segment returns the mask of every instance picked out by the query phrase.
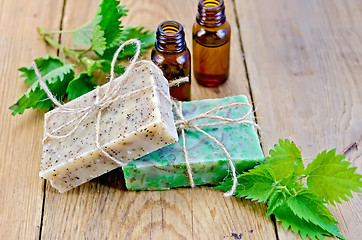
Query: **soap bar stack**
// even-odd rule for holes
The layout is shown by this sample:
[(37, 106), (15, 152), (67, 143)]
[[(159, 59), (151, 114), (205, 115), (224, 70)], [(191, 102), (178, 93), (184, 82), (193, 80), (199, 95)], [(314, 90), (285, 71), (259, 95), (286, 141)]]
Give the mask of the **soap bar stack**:
[[(100, 143), (103, 149), (112, 156), (124, 163), (134, 160), (178, 140), (170, 99), (168, 83), (152, 63), (145, 63), (139, 67), (134, 68), (118, 94), (125, 96), (112, 103), (107, 109), (103, 110), (100, 125)], [(65, 138), (57, 139), (48, 139), (44, 144), (41, 165), (40, 176), (49, 180), (52, 186), (61, 192), (67, 191), (79, 185), (118, 167), (116, 163), (100, 153), (96, 146), (95, 124), (96, 120), (96, 112), (93, 112), (84, 120), (74, 133)], [(49, 133), (75, 118), (78, 114), (53, 113), (59, 111), (59, 107), (45, 114)], [(96, 92), (92, 91), (64, 105), (69, 108), (81, 108), (92, 105), (96, 98)], [(59, 130), (56, 134), (63, 135), (71, 131), (76, 122)], [(102, 86), (100, 90), (100, 98), (103, 94), (109, 83)]]
[[(123, 167), (123, 170), (127, 188), (134, 190), (161, 190), (178, 187), (186, 186), (190, 186), (190, 183), (186, 167), (182, 139), (177, 142), (158, 150), (129, 163)], [(185, 129), (186, 148), (188, 153), (189, 159), (193, 174), (193, 178), (196, 185), (211, 184), (217, 184), (221, 181), (228, 175), (230, 168), (227, 158), (222, 150), (211, 140), (203, 134), (192, 129)], [(258, 138), (253, 125), (236, 123), (205, 127), (202, 129), (220, 141), (230, 154), (238, 173), (252, 168), (264, 159)], [(248, 103), (246, 96), (241, 95), (219, 99), (209, 99), (182, 103), (183, 116), (187, 119), (198, 115), (216, 107), (227, 105), (236, 102)], [(249, 110), (249, 106), (235, 106), (213, 113), (216, 115), (234, 119), (240, 118), (247, 114)], [(208, 119), (199, 119), (195, 124), (200, 124), (211, 123), (220, 120)], [(248, 120), (252, 120), (250, 115)]]

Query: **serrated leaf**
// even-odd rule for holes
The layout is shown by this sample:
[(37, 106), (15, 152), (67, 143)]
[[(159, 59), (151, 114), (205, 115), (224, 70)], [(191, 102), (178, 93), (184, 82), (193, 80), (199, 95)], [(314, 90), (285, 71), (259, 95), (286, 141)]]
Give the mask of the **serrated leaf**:
[(106, 40), (104, 36), (104, 32), (102, 30), (100, 26), (94, 26), (93, 30), (92, 45), (93, 50), (97, 53), (102, 54), (103, 54), (106, 49)]
[(260, 165), (251, 170), (251, 171), (241, 175), (238, 178), (238, 189), (237, 187), (238, 196), (242, 197), (246, 196), (246, 198), (258, 201), (266, 201), (270, 195), (274, 190), (275, 185), (276, 181), (273, 171), (268, 166), (264, 165)]
[[(48, 73), (52, 71), (52, 70), (63, 66), (65, 64), (57, 57), (55, 57), (47, 55), (45, 56), (34, 60), (34, 61), (38, 67), (38, 69), (42, 76), (44, 76)], [(18, 69), (19, 71), (24, 73), (19, 77), (25, 77), (24, 83), (28, 84), (32, 84), (34, 83), (38, 80), (32, 66), (27, 66), (29, 67), (23, 67)]]
[[(36, 63), (42, 76), (48, 87), (54, 96), (60, 101), (64, 98), (66, 93), (65, 90), (68, 84), (74, 77), (74, 70), (73, 72), (74, 65), (70, 64), (65, 64), (57, 57), (46, 56), (42, 58), (35, 59), (35, 63)], [(28, 108), (40, 108), (41, 110), (45, 109), (49, 110), (54, 105), (52, 101), (48, 99), (48, 97), (45, 92), (41, 88), (32, 66), (30, 66), (26, 68), (20, 68), (20, 72), (21, 71), (25, 73), (20, 76), (26, 77), (25, 82), (32, 84), (22, 97), (18, 99), (17, 103), (14, 104), (8, 109), (13, 110), (12, 115), (21, 114)]]
[(268, 207), (267, 216), (270, 216), (277, 207), (285, 203), (285, 201), (289, 198), (294, 194), (299, 191), (303, 188), (303, 184), (299, 182), (295, 181), (297, 180), (296, 174), (297, 166), (295, 163), (293, 173), (278, 182), (277, 183), (275, 189), (270, 195), (267, 202)]
[(281, 186), (285, 186), (288, 191), (300, 191), (303, 186), (303, 184), (299, 181), (297, 181), (297, 180), (300, 175), (299, 169), (297, 164), (295, 162), (294, 164), (291, 172), (290, 175), (289, 175), (282, 179), (280, 179), (279, 183)]
[(121, 37), (122, 41), (125, 41), (129, 39), (134, 38), (138, 39), (142, 42), (142, 46), (143, 48), (147, 48), (153, 46), (155, 42), (155, 35), (153, 31), (145, 30), (144, 31), (144, 27), (138, 27), (126, 26), (122, 32)]
[(286, 199), (286, 193), (287, 195), (286, 189), (279, 189), (274, 191), (270, 194), (270, 195), (267, 202), (268, 207), (266, 215), (268, 217), (272, 214), (274, 213), (275, 209), (279, 207), (280, 205), (285, 204)]
[(116, 0), (101, 0), (98, 6), (96, 14), (94, 20), (94, 24), (92, 42), (92, 46), (94, 51), (98, 54), (103, 55), (104, 51), (108, 48), (114, 47), (119, 41), (121, 33), (121, 22), (120, 18), (127, 15), (128, 10), (124, 9), (125, 6), (119, 6), (120, 2)]
[[(256, 167), (250, 171), (238, 176), (238, 185), (236, 190), (234, 194), (239, 197), (245, 197), (252, 200), (257, 201), (266, 201), (271, 193), (273, 192), (275, 184), (275, 178), (273, 173), (269, 167), (264, 165)], [(222, 190), (227, 191), (231, 189), (232, 183), (232, 178), (227, 178), (221, 185), (214, 188), (216, 190)]]
[[(114, 47), (110, 47), (106, 49), (102, 55), (98, 55), (99, 57), (103, 59), (112, 60), (113, 56), (115, 52), (122, 43), (130, 39), (137, 39), (141, 41), (141, 52), (144, 52), (146, 48), (153, 46), (155, 41), (155, 36), (154, 32), (146, 30), (145, 31), (143, 27), (132, 27), (128, 26), (122, 30), (120, 37), (117, 41), (114, 42)], [(131, 57), (135, 54), (136, 50), (136, 46), (134, 45), (127, 45), (129, 46), (125, 46), (124, 50), (119, 54), (118, 58), (120, 59), (126, 57)]]
[(341, 203), (341, 199), (348, 201), (346, 195), (352, 198), (352, 191), (361, 192), (362, 184), (361, 180), (362, 175), (355, 173), (356, 168), (354, 167), (348, 168), (351, 162), (343, 161), (344, 155), (336, 155), (336, 150), (334, 149), (328, 152), (326, 150), (321, 153), (309, 164), (304, 172), (304, 174), (308, 176), (307, 180), (307, 184), (309, 188), (322, 197), (325, 201), (335, 205), (335, 202)]
[[(145, 51), (143, 50), (149, 47), (154, 46), (155, 40), (155, 35), (153, 31), (145, 30), (144, 31), (144, 27), (134, 27), (128, 26), (122, 31), (121, 38), (122, 42), (126, 41), (129, 39), (137, 39), (141, 41), (141, 52)], [(136, 47), (134, 45), (130, 45), (125, 47), (124, 52), (123, 50), (119, 57), (121, 58), (126, 57), (130, 57), (134, 55), (136, 51)]]
[(284, 141), (280, 139), (278, 144), (274, 145), (275, 149), (270, 150), (269, 154), (271, 155), (266, 158), (265, 164), (270, 166), (274, 173), (277, 180), (280, 180), (289, 176), (293, 173), (296, 177), (300, 176), (304, 169), (304, 167), (300, 150), (296, 147), (295, 143), (290, 141), (286, 139)]
[(98, 85), (91, 80), (95, 77), (94, 76), (93, 74), (89, 74), (86, 72), (82, 72), (75, 78), (71, 81), (70, 81), (66, 90), (69, 99), (72, 100), (78, 98), (78, 97), (91, 91)]
[(319, 196), (315, 194), (309, 189), (304, 188), (293, 196), (289, 198), (286, 202), (288, 206), (295, 215), (304, 220), (320, 227), (334, 236), (338, 237), (343, 239), (344, 237), (338, 233), (339, 229), (336, 225), (338, 223), (333, 217), (333, 216), (328, 209), (324, 204), (323, 200)]
[(307, 236), (311, 239), (324, 239), (326, 238), (322, 235), (330, 236), (332, 234), (330, 234), (326, 231), (320, 227), (312, 223), (300, 218), (296, 215), (293, 212), (288, 206), (286, 203), (279, 205), (273, 212), (276, 218), (276, 220), (281, 221), (283, 227), (287, 230), (290, 228), (294, 232), (298, 234), (299, 233), (304, 240)]
[(82, 45), (86, 47), (89, 47), (91, 44), (93, 33), (94, 20), (92, 20), (87, 23), (74, 30), (72, 33), (73, 39), (73, 44), (79, 46), (77, 45)]

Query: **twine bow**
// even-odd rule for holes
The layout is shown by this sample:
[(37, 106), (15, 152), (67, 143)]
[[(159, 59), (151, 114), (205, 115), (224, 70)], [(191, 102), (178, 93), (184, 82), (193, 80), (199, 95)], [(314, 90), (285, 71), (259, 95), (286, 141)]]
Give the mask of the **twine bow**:
[[(173, 102), (175, 112), (180, 119), (175, 121), (176, 127), (181, 130), (181, 136), (183, 143), (183, 149), (187, 171), (191, 187), (195, 187), (191, 168), (186, 147), (185, 133), (185, 129), (193, 129), (199, 132), (204, 135), (211, 140), (220, 147), (223, 151), (228, 160), (231, 169), (233, 181), (232, 189), (227, 192), (223, 194), (226, 198), (232, 196), (236, 189), (237, 185), (237, 179), (235, 166), (233, 162), (229, 153), (223, 144), (218, 140), (205, 131), (200, 128), (221, 125), (232, 123), (249, 124), (254, 126), (258, 128), (258, 125), (248, 119), (252, 112), (252, 107), (250, 104), (238, 102), (227, 105), (214, 108), (206, 112), (188, 119), (185, 119), (182, 112), (182, 103), (177, 104), (174, 100)], [(234, 107), (235, 106), (248, 106), (249, 108), (248, 112), (240, 118), (234, 119), (213, 115), (211, 114), (223, 109)], [(207, 119), (214, 119), (220, 121), (210, 123), (200, 124), (196, 124), (195, 121), (206, 118)]]
[[(40, 85), (50, 99), (58, 108), (58, 112), (49, 112), (44, 121), (44, 135), (43, 143), (49, 138), (52, 139), (60, 139), (65, 138), (74, 133), (83, 122), (92, 112), (96, 112), (96, 119), (95, 124), (96, 138), (95, 140), (97, 149), (104, 155), (116, 163), (120, 166), (122, 166), (126, 163), (119, 161), (108, 153), (101, 147), (99, 138), (100, 136), (100, 123), (103, 110), (109, 107), (113, 103), (122, 98), (145, 89), (140, 89), (121, 95), (119, 93), (124, 81), (128, 78), (131, 72), (136, 65), (145, 62), (143, 61), (136, 62), (139, 56), (141, 48), (141, 42), (136, 39), (132, 39), (123, 43), (114, 54), (111, 65), (111, 74), (108, 86), (102, 97), (100, 97), (100, 87), (97, 85), (96, 92), (96, 98), (93, 104), (82, 108), (72, 108), (66, 107), (57, 100), (50, 91), (40, 73), (35, 63), (33, 61), (32, 65), (39, 80)], [(114, 69), (119, 53), (123, 50), (125, 45), (136, 44), (136, 52), (129, 65), (125, 70), (124, 74), (115, 79)], [(48, 133), (47, 124), (48, 119), (54, 114), (60, 114), (58, 113), (69, 114), (78, 114), (78, 116)], [(75, 123), (75, 126), (67, 133), (63, 135), (55, 135), (60, 130), (72, 124)]]
[[(93, 104), (82, 108), (72, 108), (66, 107), (57, 100), (50, 91), (40, 73), (34, 61), (32, 65), (41, 87), (45, 92), (49, 98), (58, 108), (57, 112), (50, 112), (45, 116), (44, 123), (44, 142), (48, 139), (60, 139), (65, 138), (73, 134), (92, 112), (96, 112), (95, 130), (96, 132), (96, 147), (102, 154), (119, 165), (122, 166), (126, 164), (113, 157), (109, 154), (101, 147), (99, 137), (102, 112), (112, 104), (120, 99), (144, 90), (144, 88), (138, 89), (128, 93), (121, 95), (119, 93), (124, 81), (129, 77), (132, 70), (138, 65), (144, 63), (152, 64), (155, 68), (159, 75), (163, 75), (162, 70), (157, 67), (152, 61), (143, 60), (137, 61), (140, 53), (141, 45), (140, 41), (136, 39), (132, 39), (123, 43), (116, 51), (112, 60), (111, 67), (111, 74), (108, 86), (103, 96), (100, 98), (100, 86), (96, 87), (96, 98)], [(209, 134), (200, 128), (211, 126), (222, 125), (231, 123), (250, 124), (258, 128), (258, 125), (248, 119), (252, 112), (252, 108), (250, 104), (244, 103), (233, 103), (228, 105), (217, 107), (199, 115), (189, 119), (185, 119), (182, 112), (182, 103), (177, 104), (175, 100), (170, 100), (179, 119), (175, 121), (176, 127), (181, 130), (181, 135), (183, 143), (183, 148), (188, 175), (191, 187), (195, 187), (191, 168), (186, 147), (185, 134), (185, 129), (194, 129), (207, 137), (219, 146), (223, 151), (228, 159), (229, 164), (232, 172), (233, 184), (232, 189), (223, 194), (226, 197), (230, 197), (235, 192), (237, 184), (236, 170), (229, 153), (223, 144), (214, 137)], [(129, 65), (125, 70), (124, 74), (115, 79), (114, 73), (114, 69), (119, 53), (123, 50), (125, 45), (136, 44), (136, 52)], [(248, 106), (250, 111), (241, 118), (235, 119), (212, 115), (214, 112), (236, 106)], [(48, 133), (47, 122), (52, 115), (59, 113), (68, 114), (79, 114), (75, 118)], [(174, 87), (189, 81), (187, 77), (169, 82), (169, 86)], [(63, 135), (54, 135), (60, 130), (72, 124), (75, 123), (75, 126), (67, 133)], [(202, 124), (196, 124), (195, 121), (204, 118), (220, 120), (217, 122)]]

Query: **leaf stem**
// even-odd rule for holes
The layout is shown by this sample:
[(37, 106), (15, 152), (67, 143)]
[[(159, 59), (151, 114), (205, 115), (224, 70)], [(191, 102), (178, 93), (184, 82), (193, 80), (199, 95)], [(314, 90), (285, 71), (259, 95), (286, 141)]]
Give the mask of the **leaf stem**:
[[(58, 49), (64, 54), (72, 55), (77, 61), (84, 64), (84, 65), (88, 65), (84, 62), (84, 58), (86, 58), (82, 56), (92, 50), (92, 46), (91, 46), (87, 49), (79, 49), (73, 50), (61, 45), (50, 37), (50, 34), (57, 33), (63, 33), (66, 31), (58, 31), (46, 32), (44, 28), (40, 27), (38, 27), (38, 30), (40, 34), (44, 40), (45, 41), (52, 46)], [(79, 51), (79, 53), (78, 53), (74, 51)], [(68, 31), (72, 31), (74, 30), (70, 30)]]
[(62, 30), (50, 31), (44, 33), (47, 35), (59, 34), (66, 33), (73, 33), (75, 29), (71, 30)]
[(71, 50), (59, 44), (58, 42), (54, 41), (44, 29), (40, 27), (38, 27), (38, 29), (42, 37), (47, 43), (56, 48), (68, 54), (73, 56), (78, 59), (80, 55)]

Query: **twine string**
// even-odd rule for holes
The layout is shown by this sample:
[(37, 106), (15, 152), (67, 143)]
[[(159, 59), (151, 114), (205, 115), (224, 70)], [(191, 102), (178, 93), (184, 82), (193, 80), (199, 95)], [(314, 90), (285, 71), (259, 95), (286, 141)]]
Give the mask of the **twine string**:
[[(158, 74), (163, 76), (163, 72), (151, 61), (145, 60), (137, 61), (140, 53), (141, 45), (140, 41), (136, 39), (132, 39), (125, 42), (118, 48), (113, 57), (111, 65), (111, 74), (108, 86), (101, 98), (100, 87), (96, 88), (95, 101), (91, 105), (81, 108), (69, 108), (60, 103), (50, 91), (39, 71), (34, 61), (32, 65), (41, 87), (45, 92), (49, 98), (55, 105), (59, 107), (59, 110), (50, 112), (45, 116), (44, 123), (44, 134), (43, 143), (48, 139), (60, 139), (65, 138), (73, 134), (88, 117), (91, 113), (96, 112), (95, 131), (95, 138), (96, 146), (100, 153), (114, 162), (121, 166), (126, 164), (116, 159), (103, 149), (100, 143), (100, 124), (103, 111), (109, 107), (113, 103), (120, 99), (144, 90), (146, 88), (137, 89), (122, 95), (119, 94), (125, 80), (130, 77), (132, 70), (137, 66), (146, 63), (152, 64), (155, 68)], [(237, 183), (236, 171), (235, 166), (228, 151), (222, 143), (214, 137), (209, 134), (200, 128), (211, 126), (222, 125), (233, 123), (250, 124), (259, 129), (258, 125), (248, 119), (252, 112), (252, 108), (250, 104), (244, 103), (234, 103), (227, 105), (214, 108), (206, 112), (193, 117), (189, 119), (185, 119), (182, 112), (182, 103), (178, 105), (174, 100), (170, 100), (162, 91), (158, 89), (174, 107), (175, 111), (179, 118), (175, 123), (176, 127), (181, 130), (181, 134), (183, 145), (183, 149), (187, 171), (191, 187), (195, 186), (186, 145), (185, 132), (185, 128), (190, 128), (199, 132), (211, 140), (222, 149), (228, 160), (231, 169), (233, 181), (233, 186), (228, 192), (224, 193), (225, 198), (232, 196), (236, 189)], [(136, 52), (129, 65), (121, 76), (115, 78), (114, 68), (119, 54), (125, 47), (125, 45), (136, 44)], [(213, 115), (212, 113), (235, 106), (249, 106), (249, 111), (242, 118), (234, 119)], [(74, 118), (55, 129), (49, 132), (47, 126), (48, 119), (55, 114), (63, 114), (77, 115)], [(178, 79), (169, 82), (169, 87), (175, 87), (190, 80), (187, 77)], [(202, 124), (196, 124), (195, 121), (204, 118), (218, 120), (217, 122)], [(73, 124), (75, 124), (70, 131), (62, 135), (59, 135), (61, 130)]]
[[(185, 132), (185, 128), (183, 127), (179, 129), (181, 129), (181, 134), (183, 145), (183, 150), (185, 158), (186, 168), (187, 166), (187, 171), (191, 187), (195, 187), (195, 184), (193, 178), (192, 171), (189, 160), (188, 156), (188, 152), (186, 146)], [(185, 118), (183, 117), (182, 110), (182, 104), (180, 101), (179, 108), (176, 108), (176, 111), (178, 111), (178, 115), (181, 119), (182, 121), (186, 122)], [(173, 105), (176, 106), (178, 105), (173, 100)]]
[[(65, 138), (73, 134), (92, 112), (96, 112), (95, 131), (96, 139), (95, 139), (97, 148), (102, 154), (116, 163), (121, 167), (125, 164), (113, 157), (102, 148), (100, 142), (100, 123), (103, 110), (109, 107), (112, 103), (129, 94), (133, 94), (140, 90), (136, 90), (127, 94), (119, 95), (119, 90), (122, 86), (123, 82), (129, 77), (136, 63), (138, 57), (140, 53), (141, 45), (140, 41), (136, 39), (132, 39), (123, 43), (117, 50), (113, 57), (111, 65), (111, 75), (109, 84), (104, 95), (100, 98), (100, 87), (96, 87), (96, 98), (93, 104), (90, 105), (83, 108), (68, 108), (61, 104), (50, 91), (39, 71), (34, 61), (32, 64), (33, 68), (38, 79), (41, 87), (45, 92), (49, 98), (60, 109), (56, 112), (52, 112), (45, 116), (44, 123), (44, 134), (43, 143), (48, 139), (60, 139)], [(130, 64), (125, 70), (124, 74), (115, 79), (114, 72), (114, 68), (119, 54), (124, 48), (126, 45), (136, 44), (136, 52)], [(64, 113), (77, 114), (79, 115), (50, 132), (48, 132), (47, 123), (50, 117), (55, 114), (60, 114)], [(70, 131), (62, 135), (55, 135), (55, 133), (60, 133), (60, 130), (74, 123), (76, 123)], [(113, 87), (115, 81), (119, 81)]]
[[(229, 153), (223, 144), (218, 140), (205, 131), (200, 128), (204, 127), (222, 125), (232, 123), (249, 124), (259, 128), (258, 125), (248, 119), (252, 112), (252, 108), (251, 104), (238, 102), (214, 108), (204, 113), (198, 115), (194, 117), (187, 119), (183, 116), (182, 109), (182, 103), (177, 104), (174, 100), (173, 105), (176, 113), (179, 118), (175, 123), (176, 127), (181, 130), (181, 135), (183, 143), (183, 149), (187, 171), (190, 182), (191, 187), (195, 186), (187, 150), (186, 146), (185, 133), (185, 128), (193, 129), (199, 132), (208, 138), (221, 148), (228, 160), (229, 165), (231, 169), (233, 184), (231, 189), (225, 193), (224, 192), (224, 197), (228, 197), (232, 196), (236, 189), (238, 183), (236, 173), (236, 169), (231, 157)], [(221, 110), (229, 108), (235, 106), (247, 106), (249, 109), (245, 115), (240, 118), (234, 119), (213, 115), (210, 114)], [(219, 120), (218, 122), (209, 123), (205, 124), (196, 124), (195, 121), (201, 119), (206, 119), (204, 118)]]

